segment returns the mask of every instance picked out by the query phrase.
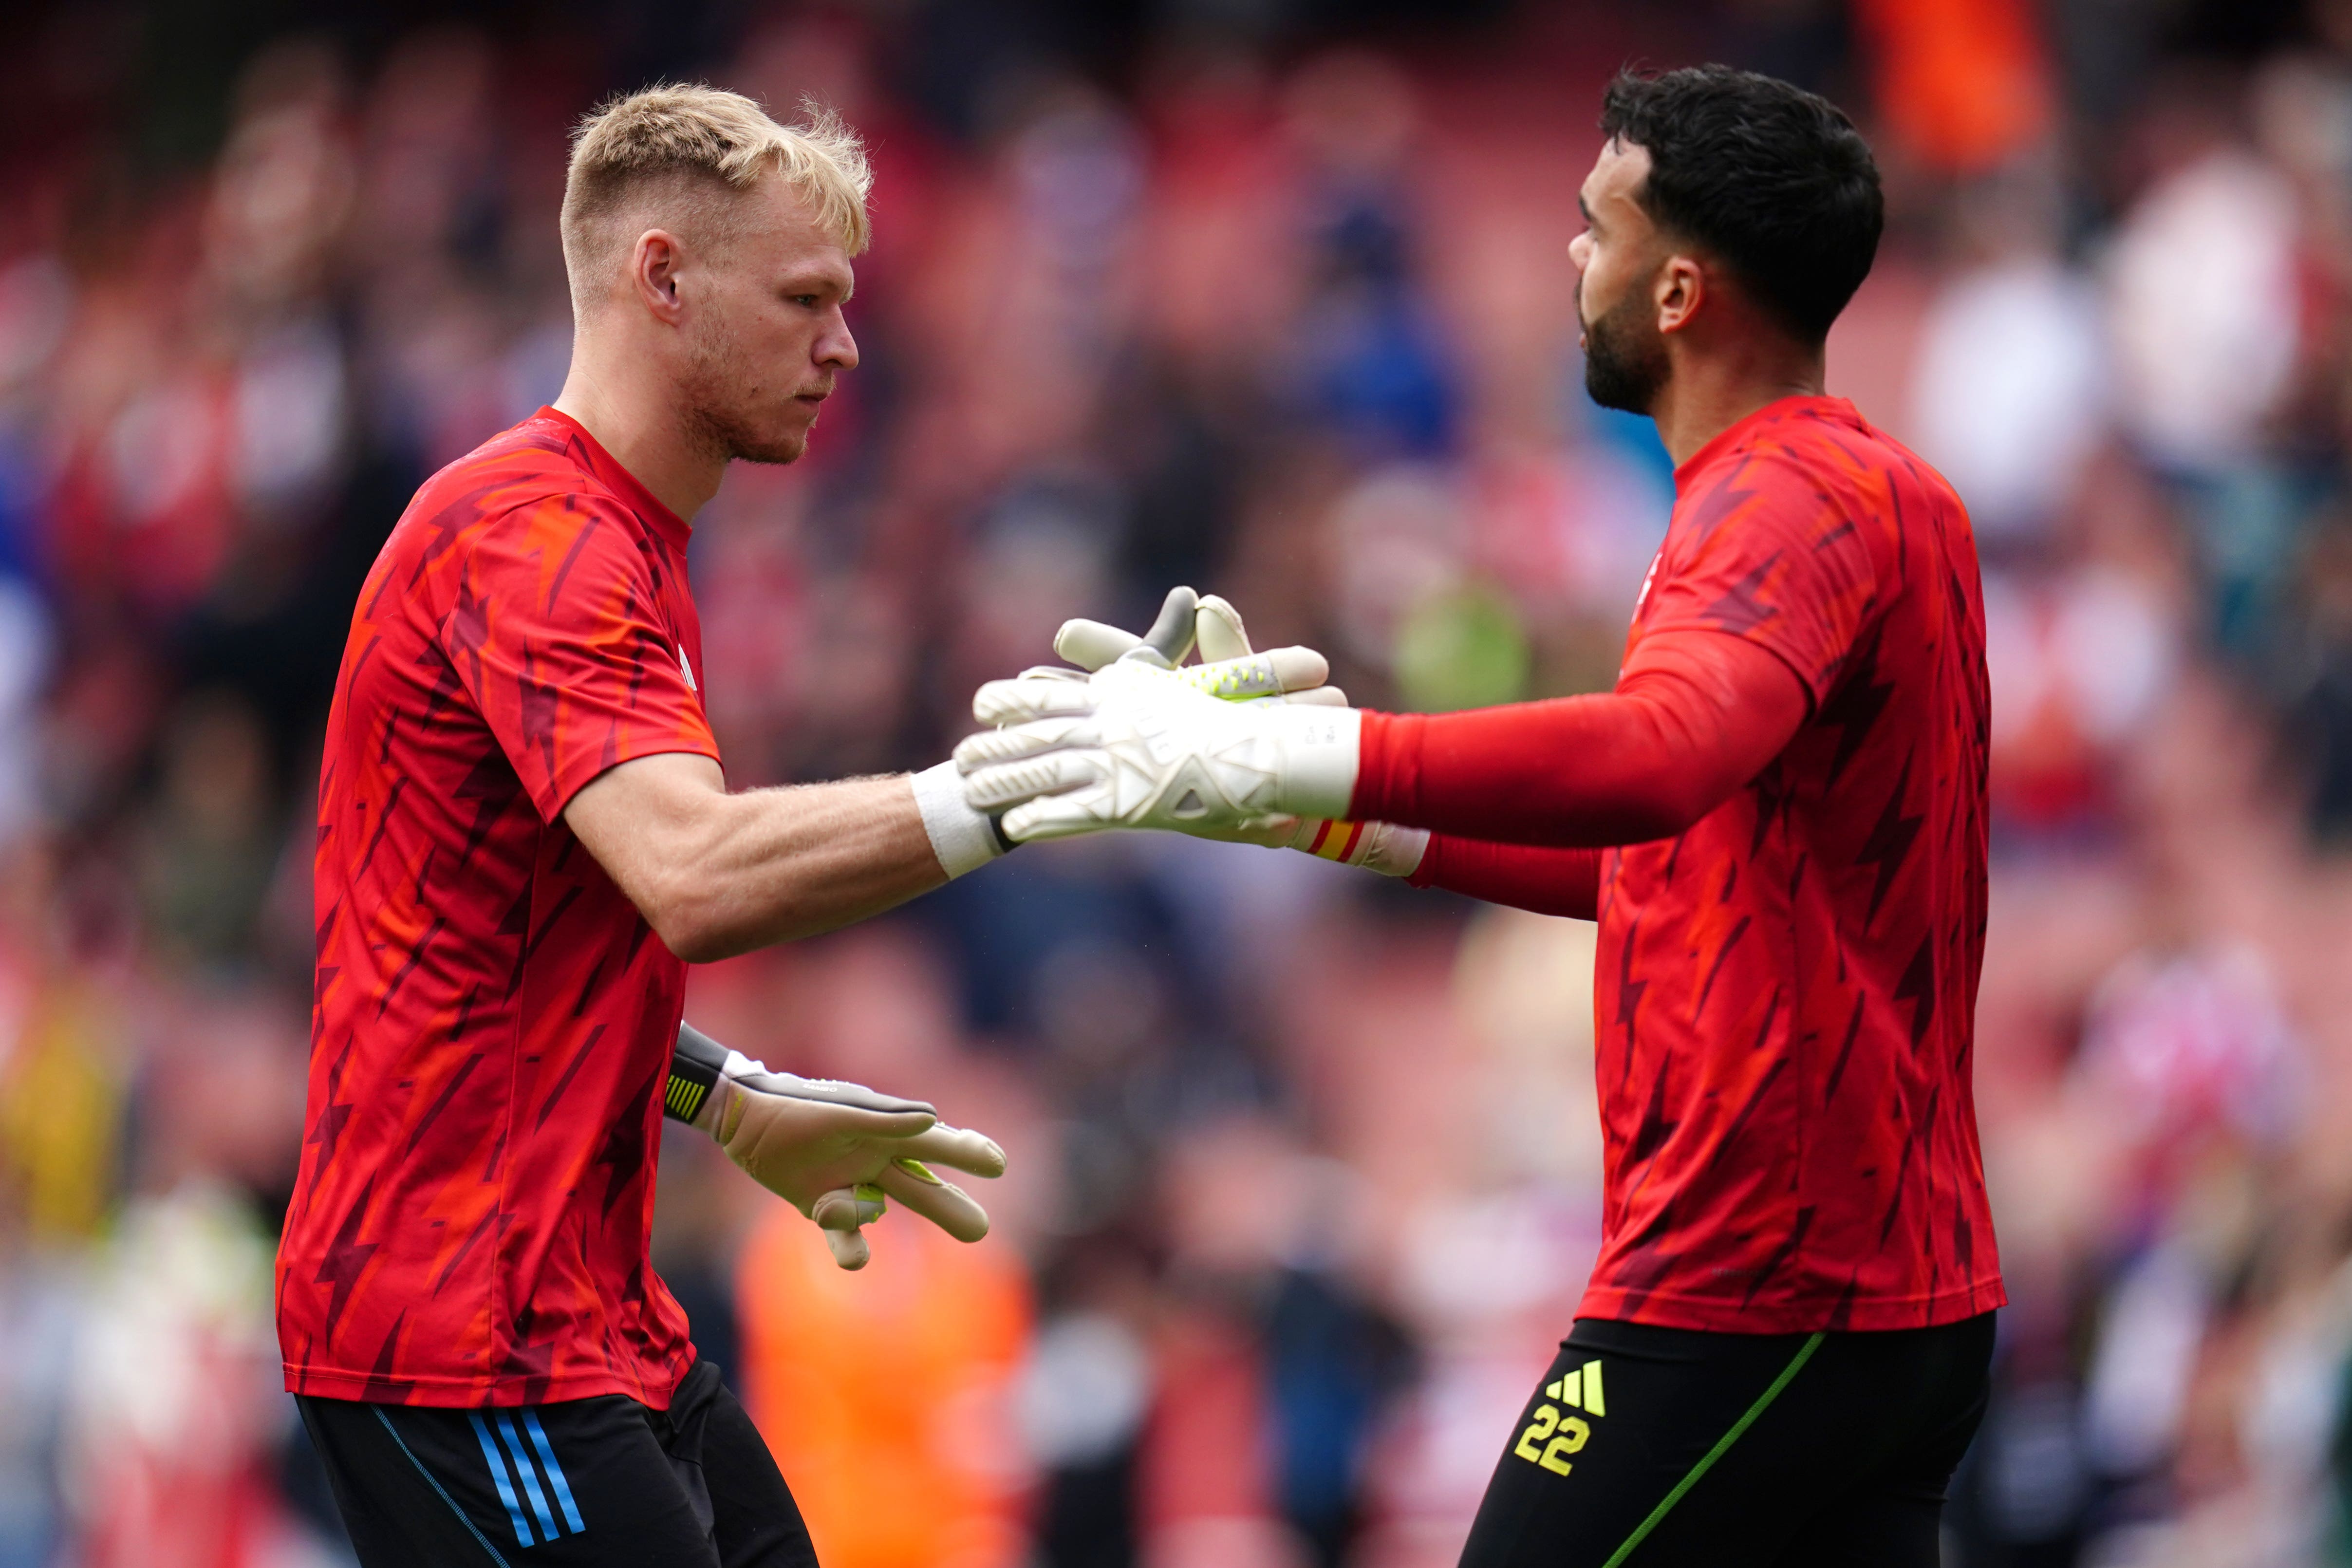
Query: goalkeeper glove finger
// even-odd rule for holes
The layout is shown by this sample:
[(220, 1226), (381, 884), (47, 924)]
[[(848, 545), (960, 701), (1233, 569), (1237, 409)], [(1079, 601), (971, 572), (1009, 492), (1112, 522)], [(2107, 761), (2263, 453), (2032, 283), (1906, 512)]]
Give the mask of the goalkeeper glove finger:
[[(1139, 647), (1148, 647), (1182, 678), (1213, 696), (1237, 700), (1278, 698), (1288, 702), (1346, 706), (1345, 694), (1328, 685), (1328, 663), (1318, 651), (1301, 647), (1276, 648), (1259, 655), (1252, 650), (1238, 611), (1219, 596), (1196, 597), (1188, 586), (1171, 589), (1151, 630), (1142, 637), (1100, 622), (1081, 618), (1066, 621), (1055, 635), (1055, 651), (1087, 672), (1101, 670)], [(1024, 673), (1069, 679), (1068, 672), (1039, 668)], [(1202, 664), (1183, 666), (1184, 654), (1197, 646)]]
[(921, 1161), (900, 1157), (880, 1174), (877, 1184), (889, 1196), (912, 1212), (923, 1216), (960, 1241), (975, 1242), (986, 1237), (990, 1221), (983, 1208), (959, 1187), (941, 1179)]
[[(1146, 646), (1139, 644), (1091, 677), (1057, 667), (1033, 667), (1014, 678), (984, 682), (973, 708), (984, 722), (1009, 721), (1031, 702), (1061, 703), (1066, 711), (1086, 711), (1097, 700), (1086, 695), (1087, 686), (1122, 663), (1158, 669), (1181, 683), (1209, 696), (1234, 702), (1270, 701), (1289, 704), (1345, 707), (1345, 693), (1328, 684), (1328, 662), (1317, 651), (1301, 647), (1279, 648), (1234, 659), (1170, 668)], [(989, 718), (992, 707), (1001, 704), (1008, 717), (1001, 721)]]
[(1248, 657), (1254, 650), (1238, 610), (1220, 595), (1212, 595), (1202, 597), (1196, 604), (1194, 620), (1195, 643), (1203, 663)]
[(809, 1216), (829, 1233), (838, 1259), (858, 1227), (880, 1215), (887, 1197), (896, 1196), (903, 1206), (937, 1225), (960, 1241), (975, 1242), (987, 1236), (991, 1224), (984, 1209), (961, 1189), (940, 1179), (929, 1167), (938, 1164), (990, 1179), (1002, 1175), (1006, 1168), (1003, 1152), (992, 1141), (974, 1131), (940, 1123), (900, 1142), (873, 1184), (859, 1185), (849, 1193), (832, 1193), (820, 1199)]
[[(887, 1196), (896, 1196), (904, 1207), (939, 1226), (957, 1240), (971, 1243), (983, 1239), (991, 1227), (986, 1211), (961, 1188), (942, 1180), (929, 1167), (932, 1163), (949, 1164), (984, 1176), (999, 1176), (1005, 1167), (1002, 1151), (980, 1134), (940, 1125), (918, 1139), (908, 1141), (908, 1152), (895, 1155), (875, 1183), (825, 1194), (818, 1200), (810, 1215), (824, 1232), (836, 1259), (844, 1268), (861, 1268), (871, 1254), (859, 1230), (884, 1213)], [(929, 1160), (917, 1158), (912, 1150), (920, 1142)]]
[[(1196, 645), (1204, 666), (1235, 664), (1255, 657), (1239, 611), (1219, 595), (1210, 595), (1200, 599), (1195, 611)], [(1279, 668), (1280, 689), (1286, 702), (1343, 707), (1349, 704), (1342, 689), (1328, 684), (1328, 664), (1316, 654), (1321, 668), (1311, 669), (1295, 659)], [(1304, 648), (1271, 649), (1264, 658), (1279, 661), (1286, 655), (1314, 652)], [(1212, 695), (1229, 695), (1213, 690)]]
[(871, 1259), (870, 1247), (862, 1233), (862, 1226), (877, 1219), (887, 1211), (887, 1201), (881, 1188), (871, 1184), (861, 1184), (854, 1187), (835, 1190), (819, 1196), (808, 1215), (816, 1223), (838, 1267), (852, 1271), (862, 1268)]
[(1007, 1166), (1004, 1152), (993, 1141), (975, 1131), (939, 1122), (924, 1131), (905, 1140), (894, 1150), (894, 1158), (942, 1165), (971, 1174), (992, 1179), (1003, 1175)]
[(1181, 664), (1195, 644), (1198, 598), (1194, 591), (1186, 585), (1171, 588), (1151, 627), (1141, 636), (1099, 622), (1080, 618), (1066, 621), (1054, 638), (1055, 653), (1088, 672), (1103, 668), (1138, 647), (1150, 646), (1170, 668)]

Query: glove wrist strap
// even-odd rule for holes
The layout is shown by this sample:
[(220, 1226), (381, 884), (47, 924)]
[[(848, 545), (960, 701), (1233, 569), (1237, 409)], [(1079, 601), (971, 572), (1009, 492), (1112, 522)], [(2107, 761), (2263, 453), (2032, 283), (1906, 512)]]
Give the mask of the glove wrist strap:
[(730, 1054), (728, 1048), (688, 1025), (681, 1023), (674, 1047), (664, 1098), (665, 1116), (695, 1125), (724, 1072)]
[(1406, 879), (1417, 871), (1426, 851), (1430, 835), (1426, 830), (1384, 823), (1369, 823), (1362, 845), (1353, 863), (1385, 876)]
[(1425, 830), (1377, 822), (1366, 823), (1309, 819), (1302, 824), (1288, 844), (1293, 849), (1393, 877), (1409, 877), (1419, 868), (1430, 837)]

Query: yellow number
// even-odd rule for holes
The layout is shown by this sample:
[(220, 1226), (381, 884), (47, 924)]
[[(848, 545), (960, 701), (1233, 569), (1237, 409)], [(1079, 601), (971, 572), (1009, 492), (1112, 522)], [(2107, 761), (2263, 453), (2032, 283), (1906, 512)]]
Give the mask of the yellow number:
[(1559, 1435), (1551, 1438), (1538, 1462), (1546, 1469), (1561, 1476), (1569, 1475), (1571, 1467), (1565, 1456), (1580, 1451), (1590, 1436), (1589, 1425), (1581, 1419), (1571, 1416), (1560, 1424)]
[(1538, 1408), (1533, 1418), (1514, 1448), (1515, 1455), (1529, 1461), (1543, 1464), (1543, 1456), (1538, 1446), (1551, 1436), (1559, 1423), (1559, 1412), (1553, 1405), (1546, 1405)]

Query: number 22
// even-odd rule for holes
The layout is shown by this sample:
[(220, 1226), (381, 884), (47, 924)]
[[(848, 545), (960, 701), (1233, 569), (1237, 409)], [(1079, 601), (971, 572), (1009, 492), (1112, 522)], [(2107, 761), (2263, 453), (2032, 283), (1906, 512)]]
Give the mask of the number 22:
[(1515, 1447), (1514, 1454), (1558, 1475), (1567, 1476), (1572, 1468), (1566, 1456), (1580, 1452), (1590, 1436), (1588, 1423), (1574, 1415), (1562, 1420), (1559, 1410), (1548, 1403), (1538, 1407)]

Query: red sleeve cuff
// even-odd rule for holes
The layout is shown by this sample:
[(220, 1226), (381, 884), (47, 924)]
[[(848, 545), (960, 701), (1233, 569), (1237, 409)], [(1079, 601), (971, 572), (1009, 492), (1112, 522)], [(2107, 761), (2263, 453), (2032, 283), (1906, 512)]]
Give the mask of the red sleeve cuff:
[(1432, 833), (1422, 861), (1407, 881), (1417, 888), (1442, 888), (1489, 902), (1512, 906), (1544, 914), (1596, 920), (1602, 851), (1491, 843)]
[(1359, 730), (1359, 770), (1348, 816), (1358, 822), (1411, 820), (1397, 814), (1409, 811), (1418, 797), (1423, 717), (1364, 710)]

